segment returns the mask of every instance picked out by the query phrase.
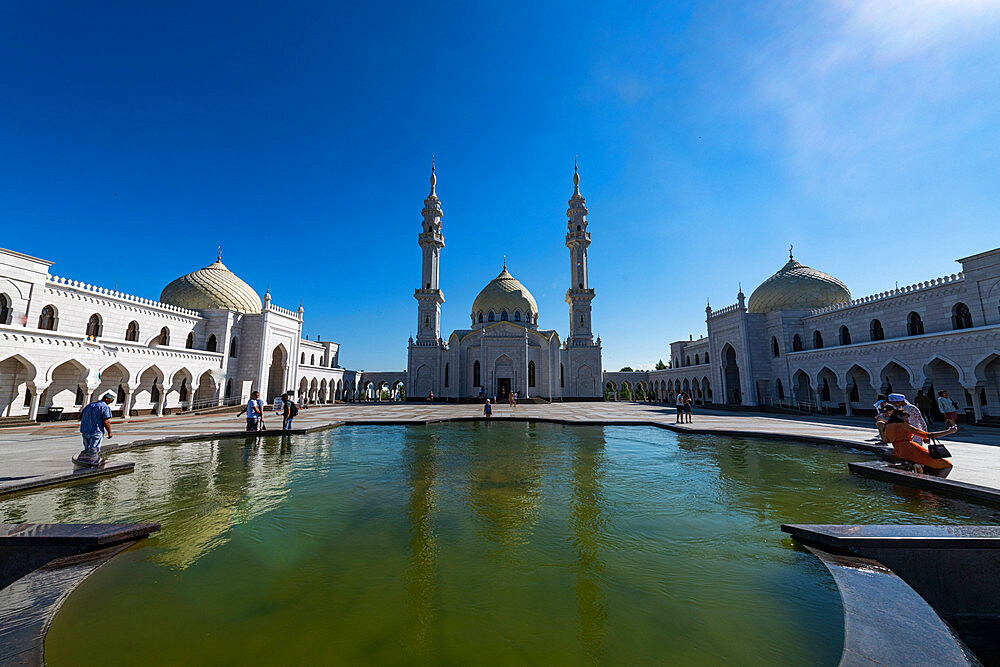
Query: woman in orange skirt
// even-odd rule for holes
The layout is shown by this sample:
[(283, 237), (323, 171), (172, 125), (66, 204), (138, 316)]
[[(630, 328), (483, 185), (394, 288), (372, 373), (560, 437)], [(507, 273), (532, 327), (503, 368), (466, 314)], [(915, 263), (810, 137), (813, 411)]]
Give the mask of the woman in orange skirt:
[(892, 443), (895, 457), (917, 464), (917, 471), (942, 477), (946, 477), (951, 471), (953, 466), (948, 460), (931, 457), (927, 449), (913, 442), (912, 437), (917, 436), (924, 439), (941, 437), (957, 432), (957, 427), (953, 426), (943, 431), (929, 433), (915, 427), (908, 423), (909, 414), (903, 410), (893, 410), (885, 426), (885, 440)]

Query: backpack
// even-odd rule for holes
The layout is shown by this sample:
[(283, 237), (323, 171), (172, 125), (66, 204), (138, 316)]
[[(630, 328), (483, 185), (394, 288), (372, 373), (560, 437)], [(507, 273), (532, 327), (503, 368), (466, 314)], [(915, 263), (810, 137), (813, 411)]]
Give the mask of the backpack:
[(291, 418), (295, 417), (299, 413), (299, 409), (297, 405), (294, 401), (289, 401), (289, 417)]

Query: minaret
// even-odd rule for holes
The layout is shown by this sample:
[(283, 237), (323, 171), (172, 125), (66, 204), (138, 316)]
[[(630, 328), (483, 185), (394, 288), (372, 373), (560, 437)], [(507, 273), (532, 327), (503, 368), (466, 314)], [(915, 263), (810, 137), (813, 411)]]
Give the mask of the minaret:
[(440, 341), (440, 307), (444, 300), (443, 294), (439, 287), (439, 268), (440, 252), (444, 245), (441, 222), (443, 214), (436, 192), (436, 176), (434, 163), (432, 159), (432, 172), (430, 178), (430, 192), (424, 203), (422, 229), (417, 241), (422, 249), (422, 278), (420, 287), (413, 294), (418, 302), (418, 316), (416, 346), (437, 346)]
[(591, 302), (595, 295), (594, 290), (588, 287), (588, 266), (587, 251), (591, 241), (587, 227), (588, 223), (586, 217), (588, 213), (584, 199), (579, 190), (579, 176), (576, 161), (574, 159), (574, 192), (568, 203), (568, 231), (566, 237), (566, 244), (570, 252), (571, 283), (566, 295), (566, 301), (569, 305), (570, 317), (570, 334), (567, 342), (569, 346), (593, 346), (593, 333), (591, 317)]

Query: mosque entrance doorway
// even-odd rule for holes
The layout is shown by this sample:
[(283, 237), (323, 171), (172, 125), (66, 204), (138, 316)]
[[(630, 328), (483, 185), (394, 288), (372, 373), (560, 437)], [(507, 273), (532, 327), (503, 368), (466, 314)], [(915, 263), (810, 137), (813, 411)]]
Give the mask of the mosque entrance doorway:
[(273, 349), (268, 375), (268, 381), (266, 399), (267, 403), (272, 403), (275, 397), (279, 396), (285, 391), (284, 382), (287, 360), (284, 347), (280, 344)]
[(497, 378), (497, 400), (499, 401), (507, 399), (510, 393), (511, 387), (511, 378)]
[(722, 355), (722, 366), (726, 397), (726, 402), (732, 404), (742, 404), (740, 372), (738, 366), (736, 353), (734, 348), (727, 344), (724, 349)]

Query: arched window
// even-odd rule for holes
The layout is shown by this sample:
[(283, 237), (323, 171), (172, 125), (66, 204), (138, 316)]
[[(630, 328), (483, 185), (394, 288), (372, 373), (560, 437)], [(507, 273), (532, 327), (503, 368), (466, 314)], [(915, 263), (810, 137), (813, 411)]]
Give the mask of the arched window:
[(55, 308), (51, 305), (47, 305), (42, 310), (40, 315), (38, 329), (56, 331), (57, 321), (57, 316)]
[(581, 327), (585, 325), (584, 315), (582, 313), (580, 316), (580, 325)]
[(79, 385), (77, 385), (74, 405), (78, 406), (83, 405), (84, 401), (84, 393), (82, 387)]
[(310, 360), (310, 365), (315, 365), (315, 355), (311, 355)]
[(508, 312), (504, 309), (501, 313), (501, 321), (508, 321)]
[(802, 351), (803, 347), (801, 338), (799, 334), (795, 334), (793, 338), (792, 344), (793, 352)]
[(150, 403), (159, 403), (161, 395), (160, 389), (157, 383), (157, 379), (155, 377), (152, 381), (150, 392)]
[(101, 319), (99, 315), (95, 313), (90, 316), (86, 329), (86, 335), (88, 336), (97, 337), (101, 335), (102, 326), (101, 323)]
[(450, 364), (446, 362), (444, 373), (444, 386), (447, 387), (449, 386)]
[(520, 322), (521, 320), (521, 315), (519, 310), (515, 310), (514, 315), (514, 321), (516, 322)]
[(813, 340), (814, 349), (823, 349), (823, 340), (822, 335), (819, 330), (814, 331)]
[(233, 381), (231, 378), (227, 380), (225, 391), (226, 398), (231, 398), (232, 396), (233, 385)]
[(532, 313), (533, 312), (529, 311), (526, 313), (526, 317), (525, 321), (530, 324), (533, 322), (532, 317)]
[(12, 311), (10, 298), (5, 294), (0, 294), (0, 324), (9, 324), (11, 319)]
[(535, 365), (534, 361), (529, 361), (528, 368), (528, 387), (535, 387)]
[(849, 400), (853, 403), (860, 402), (860, 394), (856, 378), (855, 378), (850, 388), (849, 393)]
[(772, 357), (776, 358), (780, 356), (780, 351), (778, 343), (776, 337), (772, 337), (771, 341), (771, 345)]
[(704, 363), (706, 364), (710, 363), (709, 358), (709, 353), (707, 352), (706, 351), (704, 359)]
[(186, 349), (193, 349), (195, 341), (194, 333), (190, 332), (187, 337), (185, 345)]
[(495, 321), (495, 315), (493, 311), (491, 310), (488, 315), (488, 321), (491, 322)]
[(484, 321), (484, 317), (483, 312), (480, 311), (478, 314), (478, 323), (482, 323)]
[(564, 387), (565, 386), (564, 379), (564, 367), (562, 363), (560, 363), (560, 387)]
[(779, 400), (783, 400), (785, 397), (782, 383), (780, 379), (777, 379), (776, 382), (777, 393)]
[(305, 354), (303, 351), (301, 354), (300, 364), (305, 364)]
[(163, 346), (169, 346), (170, 336), (169, 329), (166, 327), (162, 327), (159, 338), (159, 344)]
[(700, 365), (700, 358), (699, 354), (696, 354), (695, 357), (695, 365)]
[(480, 361), (476, 360), (473, 367), (473, 386), (477, 387), (481, 386), (480, 381)]
[(690, 356), (686, 356), (684, 365), (686, 366), (690, 366), (691, 364)]
[(907, 331), (909, 336), (922, 335), (924, 332), (924, 328), (921, 316), (916, 312), (912, 312), (908, 315), (907, 322)]
[(229, 351), (229, 356), (234, 358), (238, 356), (238, 337), (233, 336), (231, 340)]
[(840, 345), (850, 345), (852, 342), (851, 335), (849, 329), (846, 325), (842, 325), (839, 330), (839, 339)]
[(126, 341), (138, 341), (139, 335), (139, 326), (137, 321), (131, 321), (127, 327), (125, 338)]
[(883, 327), (879, 319), (873, 319), (870, 324), (870, 340), (875, 341), (879, 341), (884, 340), (885, 336)]
[(183, 378), (179, 391), (179, 401), (188, 401), (188, 395), (187, 378)]
[(213, 333), (209, 338), (206, 346), (206, 350), (214, 352), (217, 351), (217, 341), (216, 337)]
[(959, 329), (972, 328), (973, 326), (971, 311), (967, 305), (960, 302), (955, 305), (952, 312), (952, 324), (954, 329)]
[(824, 377), (822, 382), (821, 393), (821, 400), (829, 402), (831, 399), (831, 394), (829, 385), (828, 378)]

